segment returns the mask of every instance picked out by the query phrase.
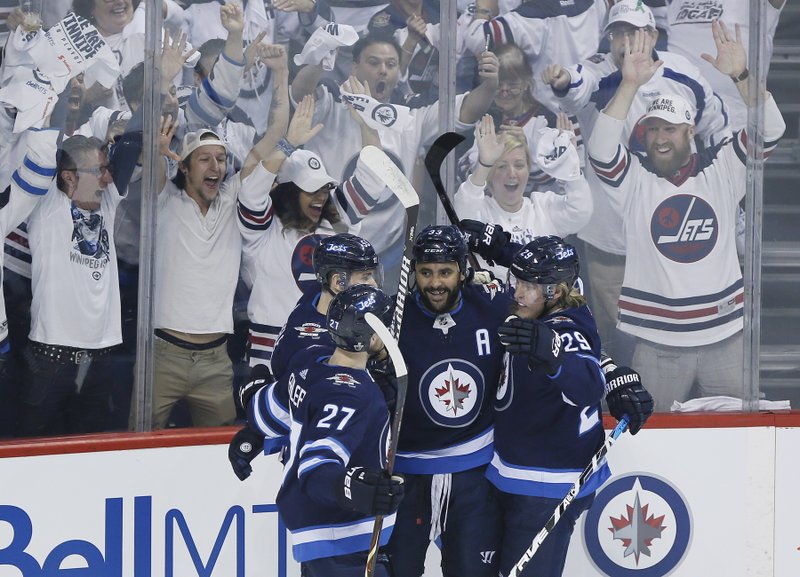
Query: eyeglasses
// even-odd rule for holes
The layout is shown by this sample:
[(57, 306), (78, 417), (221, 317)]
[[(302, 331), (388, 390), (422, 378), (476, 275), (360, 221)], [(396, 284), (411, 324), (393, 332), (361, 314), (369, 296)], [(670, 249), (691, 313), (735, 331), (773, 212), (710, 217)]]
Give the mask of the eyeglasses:
[[(618, 29), (609, 31), (607, 35), (610, 40), (619, 39), (621, 40), (627, 37), (629, 40), (633, 40), (636, 32), (640, 28), (632, 27), (628, 27), (624, 28), (618, 28)], [(647, 27), (640, 29), (643, 31), (646, 32), (652, 31), (652, 28)]]
[(510, 94), (519, 94), (525, 89), (525, 84), (518, 82), (511, 83), (503, 82), (499, 82), (497, 90), (499, 92), (507, 92)]
[(102, 176), (105, 173), (110, 173), (111, 169), (110, 165), (103, 165), (93, 168), (85, 168), (87, 167), (80, 168), (70, 169), (78, 173), (91, 174), (98, 177)]

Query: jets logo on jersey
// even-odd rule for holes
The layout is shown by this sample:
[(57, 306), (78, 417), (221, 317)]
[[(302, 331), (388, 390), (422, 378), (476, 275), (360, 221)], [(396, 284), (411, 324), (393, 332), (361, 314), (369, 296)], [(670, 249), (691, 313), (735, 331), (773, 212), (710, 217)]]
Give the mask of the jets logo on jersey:
[(583, 531), (587, 551), (592, 562), (605, 575), (612, 577), (663, 577), (673, 572), (683, 559), (688, 549), (692, 532), (691, 516), (685, 499), (668, 481), (647, 474), (628, 474), (607, 484), (597, 495), (584, 523)]
[(429, 418), (440, 426), (451, 427), (463, 427), (475, 420), (479, 413), (485, 393), (485, 380), (480, 370), (474, 365), (461, 359), (446, 359), (430, 367), (420, 380), (419, 394), (422, 406)]
[(397, 110), (392, 104), (381, 104), (372, 111), (372, 119), (384, 126), (388, 128), (396, 123), (398, 116)]
[(323, 237), (317, 234), (313, 234), (304, 237), (298, 241), (293, 251), (291, 259), (291, 267), (293, 276), (298, 287), (304, 293), (319, 287), (319, 285), (313, 270), (312, 259), (314, 250)]
[(300, 326), (294, 327), (297, 332), (299, 337), (305, 339), (310, 338), (315, 340), (319, 338), (321, 334), (327, 333), (327, 330), (316, 323), (312, 323), (304, 323)]
[(718, 219), (712, 207), (704, 200), (693, 195), (683, 194), (667, 198), (655, 209), (651, 221), (651, 237), (656, 247), (661, 254), (670, 260), (681, 263), (694, 263), (708, 256), (715, 247), (718, 237)]
[(342, 385), (347, 386), (351, 388), (354, 388), (361, 383), (356, 380), (352, 375), (345, 373), (338, 373), (326, 379), (332, 381), (334, 385)]
[(496, 392), (495, 411), (502, 411), (506, 409), (510, 406), (514, 396), (513, 377), (513, 372), (511, 369), (511, 355), (506, 352), (503, 358), (503, 368), (500, 376)]

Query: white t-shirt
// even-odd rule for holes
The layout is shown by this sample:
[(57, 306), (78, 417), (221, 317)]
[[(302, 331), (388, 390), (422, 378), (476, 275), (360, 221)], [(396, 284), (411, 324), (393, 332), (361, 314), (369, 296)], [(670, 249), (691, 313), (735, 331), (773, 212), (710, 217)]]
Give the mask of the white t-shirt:
[(121, 314), (116, 252), (113, 236), (116, 207), (122, 198), (112, 183), (102, 195), (100, 210), (88, 211), (75, 207), (65, 193), (58, 189), (54, 180), (47, 194), (38, 204), (28, 219), (28, 238), (32, 255), (32, 293), (30, 340), (43, 343), (87, 349), (99, 349), (121, 343)]

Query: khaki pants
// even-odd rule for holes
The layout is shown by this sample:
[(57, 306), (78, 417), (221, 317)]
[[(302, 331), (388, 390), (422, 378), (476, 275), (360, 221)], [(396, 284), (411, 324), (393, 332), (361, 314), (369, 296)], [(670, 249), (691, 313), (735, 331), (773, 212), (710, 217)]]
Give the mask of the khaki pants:
[(155, 337), (154, 348), (153, 429), (159, 429), (165, 427), (171, 411), (176, 402), (183, 398), (187, 400), (194, 426), (202, 427), (219, 426), (232, 424), (237, 416), (232, 394), (233, 368), (224, 343), (214, 348), (203, 350), (189, 350)]

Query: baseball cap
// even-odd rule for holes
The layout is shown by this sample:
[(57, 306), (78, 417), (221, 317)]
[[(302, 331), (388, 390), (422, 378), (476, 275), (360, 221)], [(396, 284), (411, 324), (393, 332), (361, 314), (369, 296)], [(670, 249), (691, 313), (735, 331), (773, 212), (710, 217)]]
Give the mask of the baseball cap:
[(655, 21), (653, 14), (649, 7), (645, 5), (642, 0), (621, 0), (612, 6), (609, 12), (609, 16), (608, 23), (605, 28), (604, 32), (607, 33), (612, 25), (619, 23), (626, 23), (639, 28), (649, 27), (654, 29), (656, 28)]
[(278, 174), (278, 180), (283, 183), (288, 182), (293, 182), (302, 190), (308, 192), (314, 192), (330, 183), (337, 184), (337, 181), (328, 174), (319, 156), (309, 150), (299, 149), (294, 151), (291, 155), (282, 165)]
[(694, 111), (692, 106), (687, 100), (680, 96), (676, 95), (662, 95), (653, 100), (647, 109), (646, 113), (642, 118), (640, 122), (650, 118), (660, 118), (672, 124), (685, 124), (694, 125)]
[(227, 151), (227, 147), (224, 141), (213, 131), (209, 129), (200, 129), (200, 130), (186, 133), (183, 138), (181, 144), (179, 154), (181, 160), (185, 160), (188, 155), (201, 146), (214, 145), (222, 146)]

